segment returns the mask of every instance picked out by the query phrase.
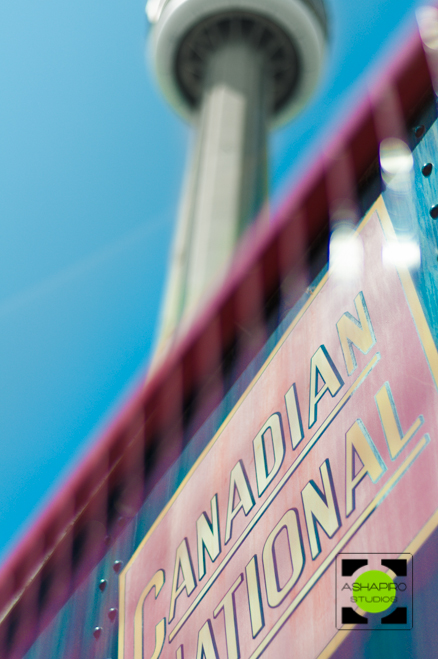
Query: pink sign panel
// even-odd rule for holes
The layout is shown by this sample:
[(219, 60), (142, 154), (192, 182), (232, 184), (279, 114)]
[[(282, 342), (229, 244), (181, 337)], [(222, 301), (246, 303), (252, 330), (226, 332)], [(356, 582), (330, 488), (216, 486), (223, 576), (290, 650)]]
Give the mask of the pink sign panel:
[(368, 552), (396, 556), (412, 554), (434, 521), (438, 503), (438, 390), (438, 356), (408, 271), (382, 258), (382, 251), (397, 243), (384, 203), (380, 198), (363, 223), (358, 239), (363, 253), (363, 272), (345, 284), (331, 273), (324, 278), (247, 389), (126, 566), (120, 578), (120, 614), (119, 659), (248, 659), (295, 656), (304, 659), (329, 655), (343, 633), (337, 629), (335, 564), (337, 555)]

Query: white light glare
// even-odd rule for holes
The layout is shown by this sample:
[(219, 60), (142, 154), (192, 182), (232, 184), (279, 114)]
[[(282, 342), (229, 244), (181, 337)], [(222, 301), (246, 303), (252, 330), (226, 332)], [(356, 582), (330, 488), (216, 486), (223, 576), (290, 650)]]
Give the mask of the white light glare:
[(416, 241), (392, 241), (383, 246), (382, 251), (382, 261), (385, 266), (391, 265), (392, 266), (414, 269), (420, 267), (421, 257), (420, 247)]
[(428, 6), (424, 6), (417, 9), (416, 16), (421, 38), (423, 42), (430, 50), (438, 50), (438, 10), (436, 7)]
[(360, 236), (357, 234), (353, 225), (349, 223), (340, 223), (333, 231), (330, 238), (329, 251), (329, 265), (331, 274), (336, 280), (344, 282), (351, 281), (355, 281), (361, 276), (363, 269), (363, 248)]
[(388, 186), (395, 189), (403, 189), (409, 187), (411, 174), (414, 163), (412, 153), (408, 145), (403, 141), (397, 138), (385, 138), (380, 144), (380, 161), (383, 179)]

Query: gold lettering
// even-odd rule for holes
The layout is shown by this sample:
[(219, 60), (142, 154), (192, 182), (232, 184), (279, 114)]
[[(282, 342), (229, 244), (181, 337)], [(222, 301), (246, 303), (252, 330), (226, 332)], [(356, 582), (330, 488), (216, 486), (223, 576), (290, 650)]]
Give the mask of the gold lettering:
[[(309, 412), (309, 429), (313, 426), (317, 419), (317, 405), (326, 392), (328, 391), (333, 398), (336, 395), (344, 383), (324, 345), (321, 345), (311, 359), (310, 368), (310, 389)], [(319, 389), (319, 379), (321, 378), (324, 384)]]
[(329, 538), (332, 538), (341, 525), (340, 517), (333, 480), (331, 472), (329, 460), (328, 459), (320, 466), (320, 471), (323, 487), (322, 493), (313, 480), (308, 483), (301, 492), (312, 559), (314, 560), (321, 551), (319, 536), (317, 529), (317, 522)]
[[(377, 482), (386, 470), (386, 466), (363, 423), (359, 418), (348, 431), (346, 434), (346, 514), (348, 517), (355, 508), (355, 489), (364, 477), (368, 474), (374, 484)], [(355, 458), (356, 454), (362, 464), (362, 468), (355, 474)]]
[(260, 586), (260, 580), (258, 571), (257, 556), (255, 555), (247, 565), (245, 569), (246, 573), (246, 581), (251, 625), (253, 638), (255, 638), (265, 625), (263, 611)]
[[(284, 459), (285, 449), (283, 434), (281, 424), (280, 415), (277, 413), (271, 415), (253, 441), (253, 445), (257, 486), (259, 498), (278, 472)], [(269, 473), (268, 470), (265, 445), (265, 438), (270, 435), (273, 449), (274, 459), (274, 463)]]
[[(173, 620), (175, 614), (176, 600), (185, 589), (188, 597), (192, 593), (196, 586), (187, 539), (185, 538), (180, 544), (177, 550), (176, 555), (172, 586), (169, 614), (169, 623)], [(182, 578), (181, 582), (178, 586), (180, 574)]]
[[(142, 592), (136, 607), (134, 618), (134, 659), (143, 659), (144, 655), (143, 640), (143, 608), (146, 598), (152, 589), (155, 589), (155, 598), (156, 600), (165, 582), (165, 574), (163, 570), (158, 570), (151, 579)], [(164, 617), (155, 627), (155, 648), (151, 659), (158, 659), (162, 651), (164, 645), (166, 633), (166, 621)]]
[[(270, 607), (277, 607), (284, 599), (296, 583), (301, 575), (304, 565), (304, 550), (302, 542), (298, 515), (296, 509), (290, 509), (284, 515), (269, 535), (264, 545), (262, 557), (265, 576), (265, 583), (268, 603)], [(286, 530), (292, 567), (292, 575), (283, 587), (280, 587), (275, 552), (275, 541), (284, 528)]]
[(354, 318), (350, 313), (345, 312), (336, 325), (340, 342), (348, 375), (351, 375), (357, 367), (356, 357), (354, 353), (353, 346), (359, 349), (363, 354), (367, 354), (376, 341), (364, 296), (361, 291), (356, 297), (354, 302), (359, 319)]
[(288, 418), (291, 437), (292, 448), (295, 449), (304, 437), (301, 415), (299, 405), (297, 392), (295, 382), (285, 395), (286, 410)]
[(198, 636), (197, 655), (197, 659), (218, 659), (218, 654), (210, 620), (207, 620), (206, 622), (200, 630)]
[(376, 395), (375, 399), (390, 455), (392, 461), (395, 459), (421, 426), (424, 420), (420, 414), (404, 436), (390, 387), (387, 381)]
[[(230, 476), (229, 493), (227, 512), (225, 539), (225, 544), (231, 539), (233, 520), (242, 508), (246, 517), (254, 505), (254, 499), (252, 493), (241, 459), (235, 466), (231, 472)], [(234, 507), (235, 496), (236, 492), (239, 498), (239, 503)]]
[(211, 524), (205, 513), (201, 514), (196, 523), (197, 533), (198, 567), (198, 575), (200, 581), (204, 576), (206, 571), (205, 562), (205, 549), (214, 563), (221, 550), (218, 507), (218, 497), (216, 493), (211, 500)]
[(224, 610), (224, 615), (226, 639), (228, 659), (239, 659), (240, 653), (236, 617), (236, 610), (234, 596), (235, 592), (242, 582), (243, 578), (243, 574), (240, 575), (223, 598), (214, 611), (213, 615), (216, 618), (221, 610)]

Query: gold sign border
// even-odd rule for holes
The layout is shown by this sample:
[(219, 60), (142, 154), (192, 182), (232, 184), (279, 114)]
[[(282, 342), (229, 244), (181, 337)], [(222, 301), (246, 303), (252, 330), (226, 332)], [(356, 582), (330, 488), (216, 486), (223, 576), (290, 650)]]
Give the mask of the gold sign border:
[[(438, 352), (433, 339), (411, 276), (407, 268), (396, 266), (400, 281), (418, 333), (435, 385), (438, 391)], [(376, 210), (385, 236), (388, 241), (397, 242), (397, 237), (392, 222), (382, 196), (380, 196), (368, 213), (366, 222), (370, 215)], [(415, 554), (438, 527), (438, 509), (402, 553)], [(316, 659), (329, 659), (355, 627), (353, 625), (347, 629), (340, 629)]]
[[(171, 507), (194, 472), (214, 445), (229, 422), (243, 403), (274, 357), (315, 299), (327, 281), (330, 273), (326, 272), (314, 291), (285, 332), (259, 371), (250, 383), (229, 414), (198, 458), (174, 494), (159, 515), (121, 573), (119, 579), (119, 626), (118, 659), (124, 659), (123, 654), (125, 625), (124, 621), (125, 607), (125, 595), (126, 575), (136, 557), (160, 522)], [(406, 268), (396, 266), (397, 271), (435, 384), (438, 391), (438, 353), (410, 274)], [(358, 234), (362, 231), (375, 212), (377, 212), (386, 240), (393, 242), (398, 240), (382, 196), (380, 196), (370, 209), (358, 228)], [(414, 554), (419, 549), (438, 526), (438, 509), (423, 528), (402, 553)], [(329, 659), (354, 627), (347, 630), (339, 630), (316, 659)], [(306, 588), (306, 594), (310, 591)], [(338, 546), (334, 549), (339, 550)]]

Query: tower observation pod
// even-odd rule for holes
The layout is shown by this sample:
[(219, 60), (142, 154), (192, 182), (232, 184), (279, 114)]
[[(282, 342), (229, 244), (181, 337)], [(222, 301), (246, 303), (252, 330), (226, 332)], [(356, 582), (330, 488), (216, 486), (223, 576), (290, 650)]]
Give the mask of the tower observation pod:
[(197, 307), (207, 287), (224, 269), (242, 232), (263, 209), (267, 195), (267, 128), (281, 126), (302, 110), (315, 88), (323, 63), (327, 41), (327, 20), (322, 0), (147, 0), (146, 13), (152, 25), (151, 42), (154, 69), (163, 94), (178, 113), (196, 126), (196, 139), (181, 204), (162, 316), (160, 344), (165, 345), (185, 313)]

